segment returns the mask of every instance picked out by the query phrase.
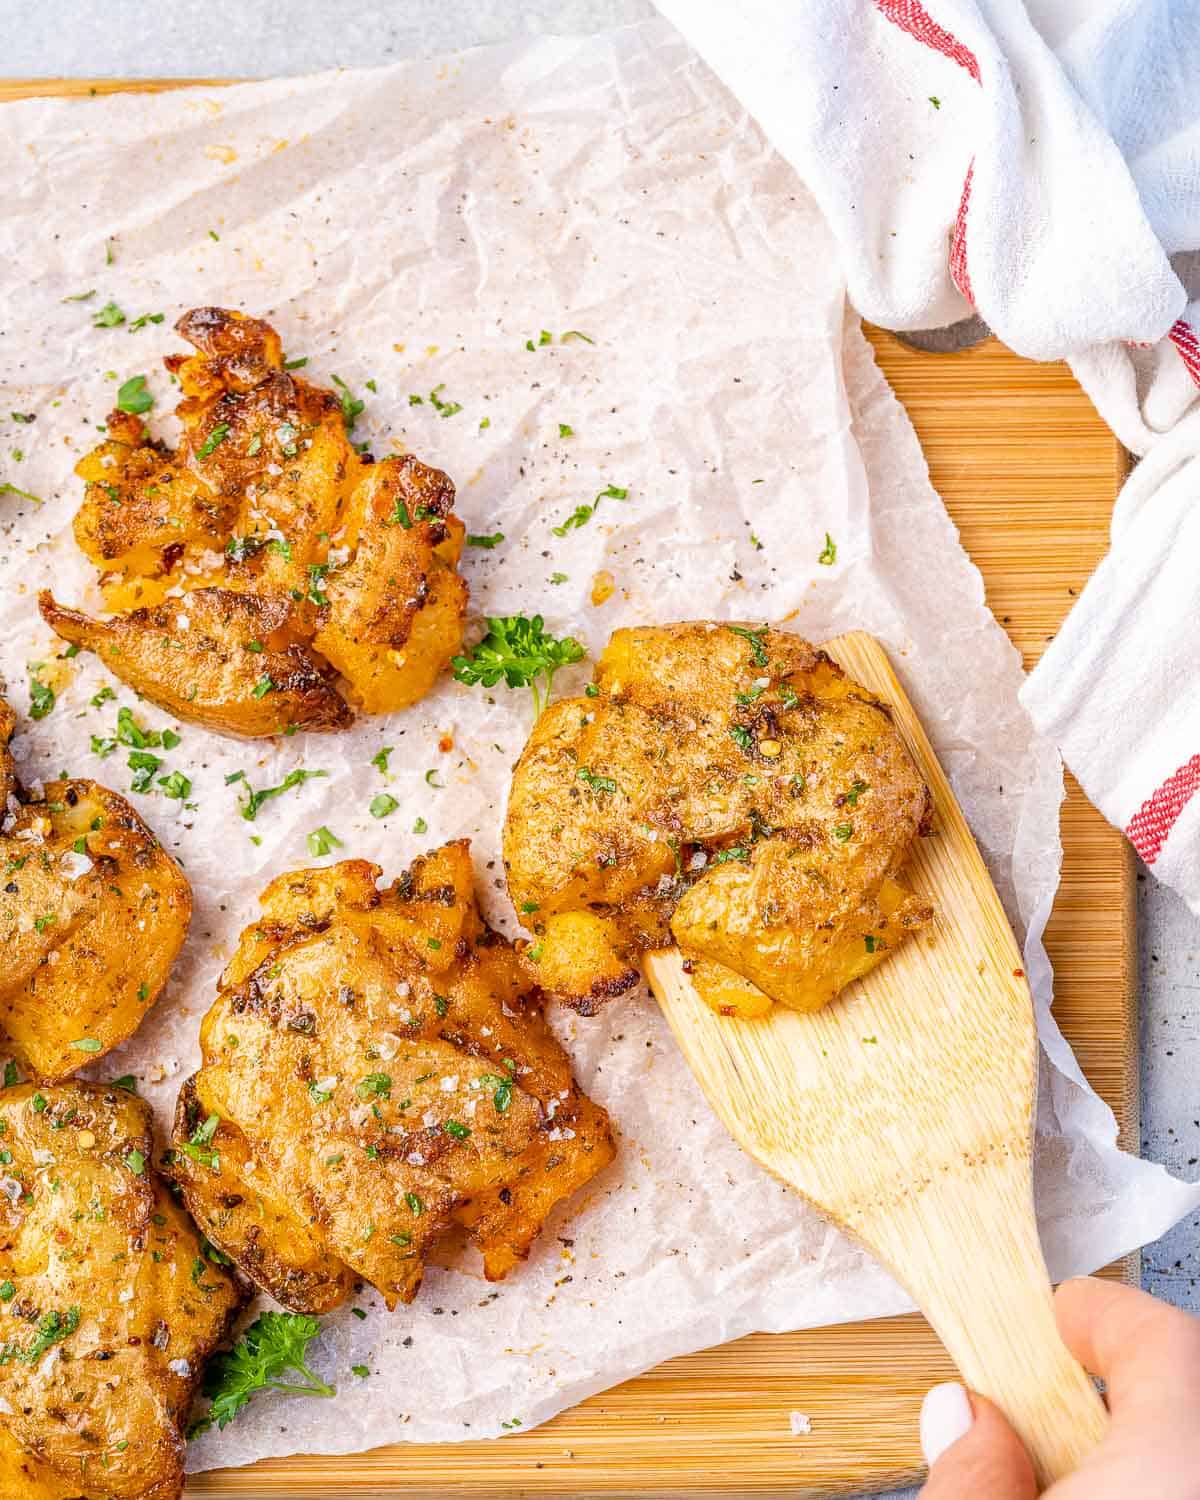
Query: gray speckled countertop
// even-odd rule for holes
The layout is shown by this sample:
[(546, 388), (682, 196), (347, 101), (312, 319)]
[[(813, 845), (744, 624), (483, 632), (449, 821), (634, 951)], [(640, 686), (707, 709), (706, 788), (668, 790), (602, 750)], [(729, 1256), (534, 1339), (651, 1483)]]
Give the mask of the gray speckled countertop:
[[(648, 0), (438, 0), (342, 0), (335, 6), (316, 0), (279, 0), (273, 5), (236, 0), (176, 0), (155, 7), (127, 0), (44, 0), (35, 8), (6, 2), (4, 74), (11, 77), (86, 76), (261, 76), (380, 64), (395, 59), (544, 33), (578, 33), (641, 20), (655, 14)], [(1200, 1086), (1195, 1081), (1200, 1052), (1200, 920), (1142, 870), (1138, 874), (1138, 905), (1141, 966), (1142, 1152), (1188, 1178), (1200, 1177)], [(1155, 1294), (1200, 1311), (1199, 1218), (1188, 1219), (1143, 1252), (1144, 1285)]]

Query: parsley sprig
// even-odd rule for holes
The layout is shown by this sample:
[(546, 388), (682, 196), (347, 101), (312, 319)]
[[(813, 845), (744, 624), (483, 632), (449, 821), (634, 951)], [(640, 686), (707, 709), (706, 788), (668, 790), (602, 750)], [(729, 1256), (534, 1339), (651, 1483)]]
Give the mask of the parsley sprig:
[(509, 688), (529, 687), (534, 695), (535, 717), (540, 717), (548, 701), (553, 678), (561, 667), (583, 660), (585, 653), (583, 646), (572, 637), (555, 638), (545, 631), (543, 617), (510, 616), (487, 618), (488, 632), (468, 656), (458, 655), (451, 660), (455, 680), (471, 685), (494, 686), (503, 678)]
[[(208, 1412), (191, 1425), (189, 1437), (213, 1427), (224, 1428), (259, 1391), (270, 1390), (303, 1396), (332, 1397), (336, 1389), (315, 1375), (306, 1362), (308, 1346), (321, 1330), (317, 1319), (307, 1315), (267, 1311), (260, 1315), (232, 1350), (220, 1352), (208, 1363), (202, 1392), (212, 1401)], [(301, 1376), (301, 1380), (282, 1380), (289, 1371)]]

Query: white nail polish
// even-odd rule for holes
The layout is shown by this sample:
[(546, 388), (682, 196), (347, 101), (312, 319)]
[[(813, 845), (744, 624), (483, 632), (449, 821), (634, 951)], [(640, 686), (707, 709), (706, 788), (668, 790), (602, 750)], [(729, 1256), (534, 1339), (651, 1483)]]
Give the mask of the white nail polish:
[(970, 1430), (973, 1417), (967, 1392), (960, 1383), (949, 1382), (932, 1387), (927, 1393), (921, 1407), (919, 1427), (921, 1447), (927, 1463), (932, 1466), (943, 1453)]

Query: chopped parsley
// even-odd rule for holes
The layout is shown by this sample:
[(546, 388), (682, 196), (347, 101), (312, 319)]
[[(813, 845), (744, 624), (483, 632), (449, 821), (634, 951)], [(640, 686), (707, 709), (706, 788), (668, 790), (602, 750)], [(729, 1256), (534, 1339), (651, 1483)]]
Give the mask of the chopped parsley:
[(255, 791), (250, 786), (243, 771), (233, 772), (224, 779), (227, 785), (240, 781), (246, 785), (246, 796), (240, 800), (241, 817), (252, 822), (256, 817), (263, 803), (310, 779), (328, 777), (328, 771), (320, 770), (310, 771), (298, 768), (288, 773), (280, 784)]
[(331, 376), (333, 383), (338, 387), (339, 397), (346, 433), (353, 431), (358, 417), (365, 410), (365, 403), (360, 399), (355, 398), (349, 387), (337, 374)]
[(558, 423), (558, 431), (560, 439), (566, 439), (574, 436), (574, 429), (568, 424)]
[(451, 1119), (446, 1121), (444, 1125), (445, 1132), (455, 1139), (460, 1140), (467, 1139), (471, 1134), (470, 1129), (459, 1121)]
[[(583, 660), (585, 649), (572, 637), (556, 638), (545, 631), (543, 617), (517, 615), (509, 617), (488, 617), (486, 635), (468, 656), (457, 656), (452, 659), (453, 675), (458, 682), (491, 688), (503, 678), (509, 688), (529, 687), (533, 694), (536, 718), (542, 713), (550, 692), (554, 676), (561, 667)], [(545, 687), (539, 686), (544, 677)]]
[(310, 853), (315, 857), (322, 857), (331, 853), (335, 847), (342, 847), (342, 841), (326, 826), (322, 826), (308, 833), (306, 842)]
[(468, 533), (465, 539), (467, 544), (487, 550), (492, 550), (506, 538), (502, 532), (496, 532), (492, 534), (474, 534)]
[(768, 657), (764, 638), (769, 627), (765, 624), (756, 630), (732, 625), (725, 627), (733, 633), (747, 640), (751, 647), (753, 665), (764, 667), (768, 665)]
[(28, 1348), (23, 1348), (13, 1340), (0, 1345), (0, 1366), (14, 1360), (34, 1366), (50, 1348), (71, 1336), (79, 1327), (81, 1315), (79, 1306), (72, 1306), (64, 1315), (55, 1310), (44, 1315), (38, 1324), (34, 1338)]
[(750, 730), (745, 725), (735, 724), (730, 727), (729, 732), (730, 736), (743, 752), (749, 754), (754, 750), (754, 739)]
[(126, 322), (126, 318), (124, 312), (114, 302), (110, 301), (93, 316), (93, 326), (106, 328), (118, 326)]
[(390, 815), (399, 805), (397, 799), (387, 793), (380, 793), (373, 798), (370, 804), (369, 809), (371, 816), (377, 819), (383, 819)]
[(404, 1196), (404, 1200), (411, 1213), (416, 1217), (422, 1216), (424, 1210), (424, 1206), (422, 1201), (416, 1193), (408, 1192)]
[(818, 563), (822, 565), (831, 566), (837, 561), (837, 546), (827, 531), (825, 535), (825, 545), (818, 557)]
[(31, 671), (30, 682), (30, 708), (29, 712), (32, 719), (39, 720), (47, 716), (54, 708), (56, 701), (56, 696), (52, 688), (40, 681), (36, 674)]
[(208, 1166), (214, 1172), (220, 1172), (220, 1153), (211, 1147), (220, 1123), (220, 1115), (211, 1112), (193, 1131), (188, 1141), (181, 1143), (181, 1148), (185, 1154), (202, 1165)]
[(594, 792), (599, 794), (608, 793), (615, 793), (618, 789), (616, 781), (606, 776), (596, 774), (588, 766), (582, 766), (576, 771), (577, 778), (581, 780)]
[(163, 788), (167, 796), (182, 801), (191, 795), (192, 784), (189, 778), (181, 772), (177, 770), (158, 778), (158, 785)]
[(143, 314), (135, 319), (129, 324), (129, 332), (137, 331), (148, 324), (153, 324), (157, 325), (163, 323), (165, 314), (161, 313)]
[(570, 530), (578, 529), (589, 522), (604, 498), (612, 498), (624, 501), (628, 496), (628, 488), (610, 484), (596, 494), (592, 504), (580, 504), (562, 524), (551, 528), (555, 536), (564, 537)]
[(388, 775), (388, 759), (394, 747), (388, 746), (383, 746), (371, 760), (371, 764), (377, 768), (384, 775)]
[(852, 836), (854, 827), (850, 824), (842, 824), (834, 827), (832, 831), (834, 837), (838, 842), (843, 843), (847, 842)]
[(448, 418), (463, 410), (461, 403), (443, 401), (440, 396), (440, 392), (444, 389), (444, 383), (434, 388), (429, 394), (429, 400), (436, 410), (441, 418)]
[(221, 422), (216, 424), (197, 452), (197, 457), (203, 459), (211, 455), (227, 438), (231, 429), (228, 423)]
[(145, 1167), (145, 1156), (141, 1151), (134, 1149), (127, 1153), (124, 1159), (125, 1165), (136, 1175), (142, 1175)]
[(419, 835), (426, 833), (428, 830), (428, 825), (424, 817), (418, 816), (413, 825), (412, 832)]
[(252, 690), (252, 696), (256, 699), (261, 699), (276, 689), (276, 685), (269, 674), (263, 673), (256, 682)]
[(72, 1040), (69, 1045), (72, 1049), (86, 1053), (96, 1053), (101, 1050), (102, 1044), (98, 1039), (89, 1037)]
[(135, 750), (130, 753), (127, 764), (134, 773), (131, 784), (131, 789), (140, 793), (148, 792), (152, 786), (154, 774), (162, 764), (161, 758), (148, 751)]

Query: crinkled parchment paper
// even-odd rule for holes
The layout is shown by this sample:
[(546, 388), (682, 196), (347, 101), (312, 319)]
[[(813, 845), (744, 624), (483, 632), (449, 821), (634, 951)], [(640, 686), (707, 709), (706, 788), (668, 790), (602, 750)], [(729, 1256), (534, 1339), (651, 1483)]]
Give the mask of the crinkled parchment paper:
[[(469, 549), (465, 563), (476, 613), (538, 612), (597, 651), (616, 625), (702, 616), (784, 622), (816, 640), (858, 626), (882, 637), (923, 716), (1025, 941), (1045, 1048), (1038, 1153), (1043, 1232), (1055, 1271), (1088, 1270), (1159, 1232), (1195, 1202), (1194, 1192), (1115, 1150), (1112, 1116), (1086, 1087), (1049, 1014), (1051, 978), (1039, 936), (1058, 878), (1059, 763), (1017, 706), (1020, 667), (928, 478), (914, 435), (846, 310), (831, 244), (802, 185), (673, 31), (656, 22), (590, 40), (548, 40), (369, 72), (164, 95), (6, 106), (0, 152), (0, 410), (37, 414), (33, 423), (0, 422), (0, 479), (43, 498), (1, 495), (0, 663), (16, 708), (27, 710), (27, 667), (57, 650), (34, 610), (37, 586), (96, 605), (93, 573), (74, 548), (68, 527), (82, 489), (71, 471), (127, 376), (145, 372), (159, 403), (151, 425), (169, 436), (172, 389), (159, 363), (180, 310), (213, 301), (267, 316), (317, 381), (337, 373), (367, 402), (360, 427), (378, 453), (408, 447), (453, 475), (469, 531), (505, 535), (494, 551)], [(588, 1021), (558, 1018), (583, 1085), (611, 1111), (621, 1137), (617, 1164), (549, 1226), (527, 1266), (492, 1288), (469, 1266), (432, 1269), (416, 1304), (388, 1316), (371, 1290), (326, 1320), (316, 1365), (339, 1385), (336, 1401), (265, 1399), (191, 1450), (197, 1468), (301, 1450), (348, 1451), (396, 1438), (453, 1440), (529, 1425), (663, 1357), (744, 1334), (896, 1312), (907, 1300), (884, 1273), (743, 1157), (713, 1119), (652, 1004), (631, 999)], [(416, 710), (332, 737), (302, 735), (250, 746), (187, 727), (165, 763), (193, 779), (193, 809), (156, 794), (132, 799), (185, 866), (197, 899), (191, 936), (168, 990), (133, 1042), (95, 1069), (100, 1077), (133, 1071), (165, 1126), (222, 963), (271, 875), (310, 862), (305, 834), (322, 825), (391, 878), (419, 850), (467, 834), (492, 917), (513, 929), (496, 855), (509, 770), (531, 725), (529, 694), (467, 689), (447, 680)], [(107, 674), (87, 653), (65, 664), (54, 712), (22, 727), (15, 749), (27, 782), (67, 769), (128, 790), (124, 752), (101, 761), (88, 748), (133, 694), (90, 706)], [(234, 769), (263, 787), (298, 766), (329, 771), (241, 819)], [(551, 528), (610, 484), (629, 491), (561, 538)], [(95, 329), (92, 315), (111, 299), (127, 313), (124, 326)], [(401, 808), (380, 822), (367, 806), (385, 788)], [(382, 745), (394, 746), (387, 778), (370, 762)], [(838, 547), (834, 566), (818, 564), (827, 531)], [(616, 584), (605, 603), (592, 590), (602, 571)], [(144, 723), (165, 727), (161, 711), (135, 704)], [(462, 408), (440, 416), (428, 392)]]

